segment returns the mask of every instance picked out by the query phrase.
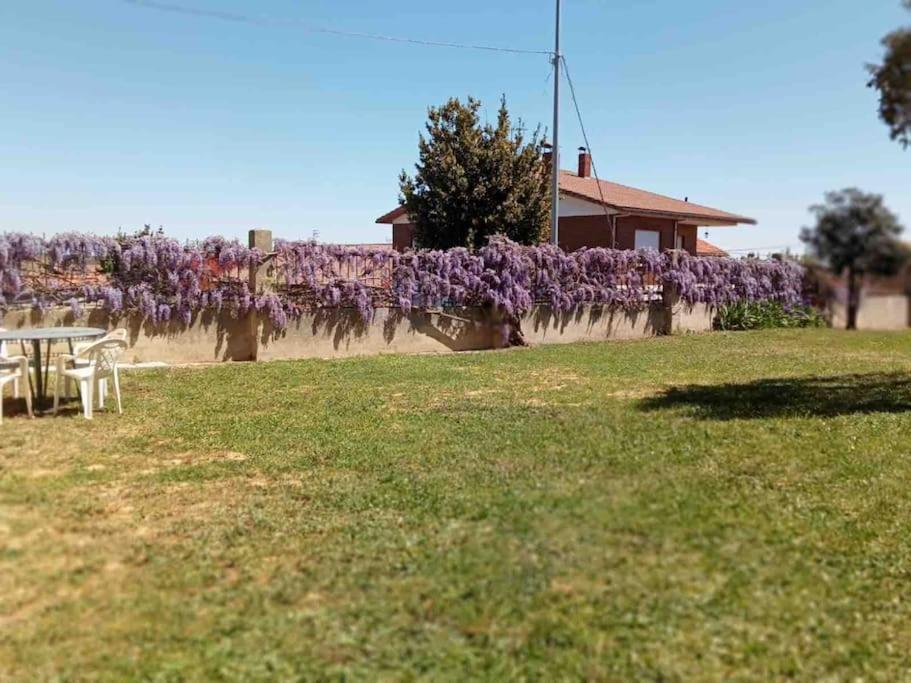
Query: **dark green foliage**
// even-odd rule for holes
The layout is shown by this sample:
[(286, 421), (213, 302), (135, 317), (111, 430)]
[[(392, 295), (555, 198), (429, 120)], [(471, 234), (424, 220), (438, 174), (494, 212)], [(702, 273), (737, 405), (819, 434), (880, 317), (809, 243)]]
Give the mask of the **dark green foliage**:
[(826, 322), (820, 311), (811, 306), (787, 306), (774, 301), (764, 302), (742, 302), (721, 306), (713, 323), (716, 329), (730, 331), (781, 328), (825, 327)]
[(520, 123), (513, 127), (504, 99), (501, 103), (496, 123), (481, 124), (478, 114), (480, 102), (470, 97), (465, 105), (454, 97), (440, 107), (430, 107), (425, 135), (420, 136), (418, 161), (414, 178), (403, 171), (400, 177), (401, 202), (416, 226), (415, 239), (417, 247), (439, 249), (483, 246), (491, 235), (502, 234), (521, 244), (534, 244), (546, 236), (549, 225), (550, 200), (548, 187), (549, 171), (543, 161), (543, 139), (538, 128), (528, 138)]
[[(906, 148), (911, 142), (911, 27), (903, 27), (885, 36), (882, 41), (885, 51), (882, 64), (870, 65), (871, 78), (867, 85), (878, 90), (880, 95), (879, 116), (889, 128), (891, 138), (898, 141)], [(904, 5), (911, 11), (911, 0), (905, 0)]]
[(803, 228), (801, 238), (809, 247), (811, 254), (831, 269), (834, 274), (846, 276), (848, 286), (847, 325), (849, 329), (855, 329), (862, 277), (866, 275), (887, 276), (897, 274), (908, 260), (908, 249), (898, 240), (903, 228), (894, 214), (886, 208), (881, 195), (864, 193), (854, 187), (840, 191), (826, 193), (824, 204), (811, 206), (810, 211), (815, 214), (818, 223), (812, 228)]

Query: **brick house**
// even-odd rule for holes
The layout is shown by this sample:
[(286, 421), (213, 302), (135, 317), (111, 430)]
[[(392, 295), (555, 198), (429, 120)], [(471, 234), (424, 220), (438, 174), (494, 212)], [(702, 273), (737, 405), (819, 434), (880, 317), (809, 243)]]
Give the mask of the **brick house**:
[[(598, 182), (592, 175), (591, 155), (583, 150), (579, 155), (577, 172), (561, 171), (560, 188), (559, 245), (568, 252), (582, 247), (653, 248), (663, 250), (675, 248), (702, 255), (724, 255), (723, 251), (697, 238), (698, 227), (718, 227), (757, 223), (754, 219), (689, 202), (602, 180)], [(393, 248), (401, 251), (413, 245), (414, 225), (402, 206), (376, 219), (378, 224), (391, 224)]]

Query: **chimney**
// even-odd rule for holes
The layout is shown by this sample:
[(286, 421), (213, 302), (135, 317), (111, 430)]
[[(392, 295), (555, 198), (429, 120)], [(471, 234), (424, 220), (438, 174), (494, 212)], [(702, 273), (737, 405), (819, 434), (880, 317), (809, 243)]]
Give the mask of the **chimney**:
[(579, 147), (578, 166), (578, 171), (577, 175), (581, 178), (587, 178), (592, 176), (592, 160), (591, 155), (585, 147)]

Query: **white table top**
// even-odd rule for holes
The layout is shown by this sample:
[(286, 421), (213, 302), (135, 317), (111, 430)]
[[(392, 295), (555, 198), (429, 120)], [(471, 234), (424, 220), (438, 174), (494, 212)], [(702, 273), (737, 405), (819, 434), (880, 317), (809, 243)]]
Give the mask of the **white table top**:
[(42, 341), (91, 339), (106, 335), (107, 331), (101, 328), (81, 327), (46, 327), (44, 328), (28, 328), (0, 331), (0, 341)]

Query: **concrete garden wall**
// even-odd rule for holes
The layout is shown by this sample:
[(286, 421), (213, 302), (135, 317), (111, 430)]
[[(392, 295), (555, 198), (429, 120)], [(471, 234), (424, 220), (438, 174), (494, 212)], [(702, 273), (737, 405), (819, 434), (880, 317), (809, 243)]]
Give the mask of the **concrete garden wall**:
[[(899, 330), (908, 328), (911, 323), (911, 300), (906, 294), (862, 294), (858, 313), (857, 328), (861, 330)], [(838, 328), (844, 328), (847, 320), (847, 312), (845, 302), (834, 300), (829, 304), (832, 326)]]
[[(31, 311), (11, 311), (5, 317), (1, 326), (11, 329), (51, 326), (84, 325), (109, 329), (124, 327), (129, 331), (129, 348), (125, 360), (132, 362), (160, 361), (172, 364), (236, 361), (339, 357), (388, 353), (424, 353), (490, 349), (503, 347), (502, 326), (489, 312), (477, 308), (456, 310), (443, 313), (415, 312), (404, 314), (396, 309), (378, 309), (372, 321), (365, 323), (353, 309), (328, 309), (303, 316), (281, 331), (274, 330), (267, 318), (255, 314), (236, 319), (227, 314), (200, 314), (188, 325), (173, 322), (156, 326), (136, 316), (113, 320), (101, 309), (91, 309), (77, 321), (67, 307), (42, 313)], [(641, 311), (628, 311), (597, 306), (584, 306), (571, 313), (556, 313), (546, 305), (537, 306), (522, 318), (522, 330), (529, 344), (541, 344), (643, 338), (667, 332), (700, 332), (712, 329), (712, 310), (704, 305), (690, 308), (679, 305), (672, 307), (672, 314), (661, 302)]]

